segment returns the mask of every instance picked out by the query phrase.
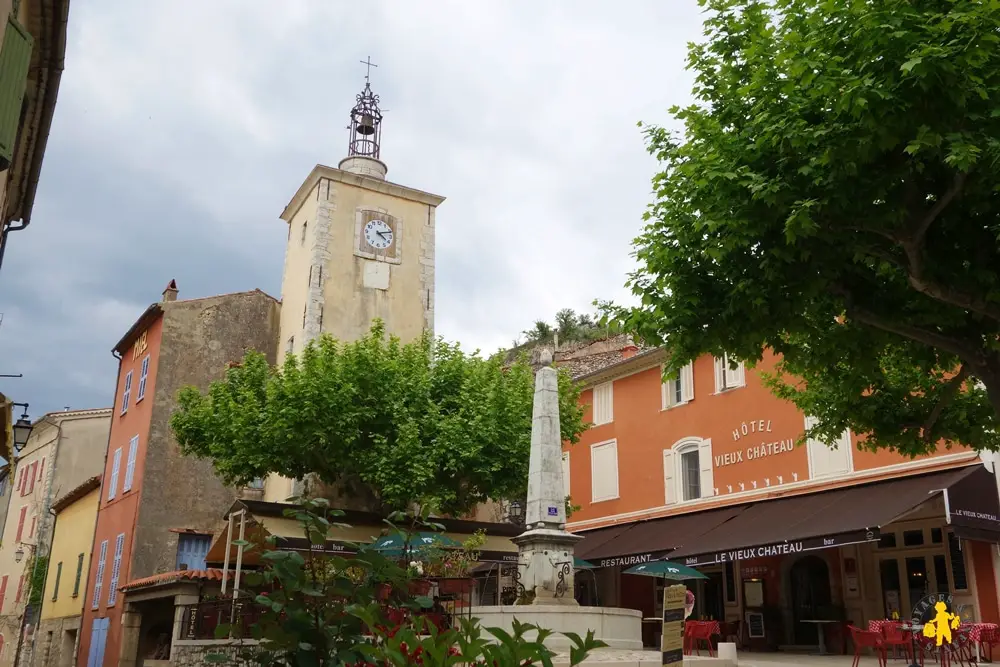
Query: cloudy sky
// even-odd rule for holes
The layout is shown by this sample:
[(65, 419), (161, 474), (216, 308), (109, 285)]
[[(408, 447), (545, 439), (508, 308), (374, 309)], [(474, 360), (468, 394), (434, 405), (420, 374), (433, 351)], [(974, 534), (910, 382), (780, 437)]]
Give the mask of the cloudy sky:
[(383, 154), (392, 181), (447, 196), (438, 213), (437, 328), (440, 335), (490, 352), (507, 345), (537, 318), (549, 319), (562, 306), (588, 311), (593, 298), (627, 298), (622, 285), (630, 266), (630, 242), (639, 230), (655, 164), (645, 152), (636, 121), (670, 123), (667, 107), (690, 100), (691, 76), (684, 70), (687, 42), (699, 38), (701, 16), (696, 0), (538, 1), (520, 0), (363, 1), (293, 0), (73, 0), (66, 64), (31, 227), (11, 236), (0, 279), (0, 373), (24, 373), (24, 379), (0, 379), (0, 391), (32, 405), (31, 412), (110, 405), (116, 366), (109, 349), (173, 277), (184, 299), (258, 287), (279, 297), (286, 228), (277, 216), (315, 163), (335, 165), (346, 153), (348, 111), (363, 82), (365, 56), (378, 63), (371, 80), (385, 107)]

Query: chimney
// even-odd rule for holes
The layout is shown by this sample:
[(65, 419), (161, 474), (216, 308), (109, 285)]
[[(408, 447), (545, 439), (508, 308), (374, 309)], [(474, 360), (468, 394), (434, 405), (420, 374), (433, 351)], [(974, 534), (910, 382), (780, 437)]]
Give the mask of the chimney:
[(638, 352), (639, 348), (633, 344), (625, 345), (621, 350), (622, 359), (628, 359), (635, 356)]
[(169, 283), (165, 289), (162, 294), (162, 302), (171, 302), (176, 301), (178, 290), (176, 282), (173, 278)]

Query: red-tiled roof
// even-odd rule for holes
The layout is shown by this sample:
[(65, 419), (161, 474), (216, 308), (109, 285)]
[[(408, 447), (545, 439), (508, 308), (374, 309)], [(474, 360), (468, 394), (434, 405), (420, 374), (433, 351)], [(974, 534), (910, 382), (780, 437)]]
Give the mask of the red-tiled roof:
[(65, 509), (78, 500), (84, 497), (91, 492), (100, 488), (102, 476), (98, 475), (90, 478), (85, 481), (77, 487), (71, 490), (53, 503), (51, 509), (57, 513)]
[(223, 570), (214, 568), (202, 570), (181, 570), (153, 575), (148, 577), (132, 581), (121, 587), (121, 591), (125, 592), (141, 588), (186, 580), (199, 581), (216, 581), (221, 582), (223, 578)]

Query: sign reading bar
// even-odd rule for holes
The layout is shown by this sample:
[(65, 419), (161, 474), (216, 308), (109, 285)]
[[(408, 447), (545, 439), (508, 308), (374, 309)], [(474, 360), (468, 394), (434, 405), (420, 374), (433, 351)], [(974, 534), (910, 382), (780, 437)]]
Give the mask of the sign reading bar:
[(683, 664), (683, 633), (687, 588), (683, 585), (672, 585), (664, 588), (661, 646), (662, 658), (662, 666)]
[(683, 564), (690, 566), (696, 566), (732, 562), (764, 557), (784, 555), (857, 543), (875, 541), (880, 538), (880, 532), (877, 528), (872, 530), (857, 531), (829, 536), (811, 538), (795, 541), (789, 541), (758, 546), (748, 547), (692, 556), (683, 558)]

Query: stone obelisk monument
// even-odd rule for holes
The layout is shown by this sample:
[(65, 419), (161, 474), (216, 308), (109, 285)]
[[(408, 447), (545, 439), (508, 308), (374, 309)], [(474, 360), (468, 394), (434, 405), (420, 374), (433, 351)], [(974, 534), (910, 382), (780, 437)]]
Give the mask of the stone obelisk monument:
[(534, 394), (526, 513), (526, 532), (512, 540), (519, 546), (519, 567), (520, 581), (526, 592), (534, 592), (533, 605), (577, 605), (574, 595), (574, 544), (582, 538), (566, 531), (566, 503), (563, 471), (557, 371), (552, 366), (552, 353), (545, 349), (541, 355), (542, 368), (536, 373)]

